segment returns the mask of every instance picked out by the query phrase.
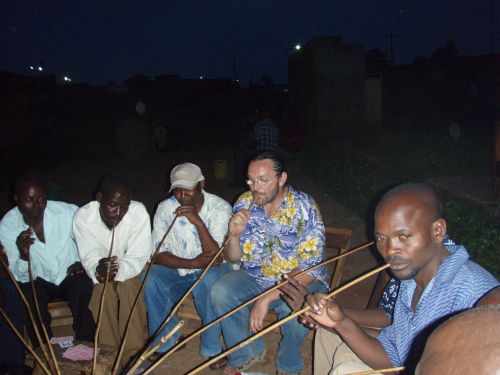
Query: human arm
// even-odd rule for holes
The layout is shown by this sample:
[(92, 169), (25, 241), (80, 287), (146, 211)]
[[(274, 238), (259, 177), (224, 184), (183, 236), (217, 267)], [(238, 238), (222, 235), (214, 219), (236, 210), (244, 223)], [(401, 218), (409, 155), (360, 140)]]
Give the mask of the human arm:
[[(371, 330), (365, 328), (382, 328), (391, 324), (390, 318), (387, 315), (381, 308), (377, 307), (376, 308), (360, 310), (354, 309), (343, 308), (344, 313), (365, 329), (372, 336), (377, 334), (379, 330)], [(292, 277), (285, 276), (288, 280), (288, 282), (279, 288), (282, 293), (282, 298), (289, 306), (293, 311), (297, 311), (303, 308), (306, 298), (309, 293), (306, 287), (299, 281)], [(311, 323), (310, 321), (305, 324)]]
[(477, 307), (487, 305), (493, 305), (500, 304), (500, 286), (498, 286), (493, 289), (487, 293), (481, 298), (479, 300), (476, 304)]
[(109, 244), (107, 244), (107, 236), (105, 239), (100, 232), (97, 226), (87, 219), (87, 211), (90, 209), (86, 206), (78, 211), (75, 215), (73, 223), (73, 232), (77, 245), (80, 261), (88, 276), (96, 283), (100, 282), (96, 276), (96, 272), (99, 261), (107, 256), (109, 252)]
[(250, 212), (246, 209), (242, 209), (234, 214), (229, 221), (228, 228), (228, 242), (223, 251), (224, 257), (228, 262), (232, 263), (236, 263), (241, 259), (242, 255), (242, 251), (240, 245), (240, 238), (241, 234), (246, 227), (250, 218)]
[(69, 266), (67, 269), (67, 276), (70, 276), (85, 272), (85, 271), (81, 263), (82, 262), (77, 261)]
[(149, 215), (143, 204), (138, 202), (133, 201), (126, 215), (120, 224), (127, 225), (123, 228), (120, 228), (120, 234), (126, 236), (125, 247), (125, 251), (123, 255), (118, 257), (118, 272), (115, 278), (116, 281), (125, 281), (140, 274), (151, 255), (152, 248), (151, 237), (151, 228)]
[[(190, 205), (181, 205), (175, 210), (176, 214), (180, 217), (186, 217), (191, 224), (193, 224), (197, 231), (201, 246), (202, 252), (206, 255), (214, 255), (218, 251), (219, 247), (217, 243), (212, 236), (209, 231), (207, 227), (198, 213), (194, 206)], [(183, 268), (185, 267), (177, 266)]]
[(329, 329), (334, 329), (341, 336), (343, 340), (351, 349), (364, 363), (373, 368), (387, 368), (393, 366), (382, 344), (376, 339), (365, 332), (365, 331), (355, 320), (348, 316), (340, 306), (334, 302), (325, 299), (323, 294), (315, 294), (307, 296), (307, 305), (312, 308), (303, 315), (313, 319), (316, 323)]
[[(249, 318), (249, 327), (252, 332), (256, 333), (261, 330), (262, 330), (264, 321), (266, 315), (269, 310), (270, 303), (280, 298), (283, 294), (280, 289), (277, 289), (263, 296), (256, 301), (251, 310)], [(297, 277), (299, 283), (305, 288), (309, 284), (315, 280), (315, 278), (306, 274)], [(296, 270), (289, 274), (300, 272)]]
[(18, 281), (25, 282), (29, 282), (28, 269), (28, 262), (20, 258), (20, 253), (16, 243), (19, 234), (23, 231), (28, 230), (28, 226), (25, 224), (21, 214), (17, 208), (14, 208), (5, 215), (0, 222), (0, 240), (6, 251), (8, 261), (10, 270)]
[(108, 274), (108, 268), (109, 270), (109, 275), (108, 280), (109, 282), (114, 281), (119, 269), (119, 267), (116, 256), (113, 256), (110, 258), (105, 257), (100, 259), (96, 268), (95, 276), (98, 282), (103, 283), (106, 281), (106, 277)]

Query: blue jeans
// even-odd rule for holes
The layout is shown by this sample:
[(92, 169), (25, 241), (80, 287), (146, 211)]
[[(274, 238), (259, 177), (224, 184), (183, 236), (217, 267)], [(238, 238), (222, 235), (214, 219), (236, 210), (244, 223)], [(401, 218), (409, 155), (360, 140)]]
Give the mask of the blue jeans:
[[(198, 271), (181, 277), (176, 269), (154, 264), (145, 287), (144, 298), (148, 313), (149, 336), (153, 336), (166, 318), (174, 306), (196, 280), (202, 271)], [(231, 266), (227, 264), (220, 265), (210, 268), (198, 285), (193, 289), (192, 294), (196, 309), (204, 326), (217, 318), (211, 304), (209, 296), (211, 287), (215, 281), (225, 274), (233, 270)], [(216, 324), (204, 332), (201, 336), (200, 354), (207, 357), (215, 356), (223, 350), (220, 338), (221, 330), (220, 324)], [(161, 338), (173, 329), (178, 322), (178, 318), (174, 316), (152, 343), (157, 344)], [(163, 353), (169, 350), (179, 339), (180, 334), (178, 330), (158, 351)], [(145, 271), (140, 277), (144, 279)]]
[[(240, 305), (262, 292), (261, 288), (255, 279), (246, 272), (241, 270), (229, 273), (220, 278), (212, 287), (210, 297), (216, 314), (220, 316)], [(280, 326), (282, 337), (276, 357), (276, 367), (281, 371), (291, 373), (303, 371), (304, 365), (300, 349), (309, 331), (295, 318)], [(230, 348), (254, 334), (249, 329), (249, 315), (253, 305), (251, 304), (221, 321), (223, 335), (227, 348)], [(264, 339), (260, 338), (234, 352), (230, 355), (229, 364), (233, 366), (238, 366), (260, 354), (265, 348)], [(270, 304), (269, 308), (277, 312), (280, 320), (290, 314), (291, 310), (283, 300), (277, 299)], [(307, 288), (311, 293), (328, 291), (327, 285), (316, 279)]]

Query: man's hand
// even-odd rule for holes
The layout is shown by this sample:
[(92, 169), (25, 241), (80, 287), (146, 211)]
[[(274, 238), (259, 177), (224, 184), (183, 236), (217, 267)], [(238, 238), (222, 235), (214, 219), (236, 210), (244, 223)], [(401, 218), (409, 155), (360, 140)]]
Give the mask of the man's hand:
[(284, 275), (284, 277), (289, 282), (283, 285), (279, 289), (282, 293), (281, 295), (282, 299), (286, 302), (293, 311), (297, 311), (301, 309), (305, 303), (306, 297), (309, 293), (305, 286), (303, 286), (301, 282), (288, 275)]
[[(197, 269), (201, 269), (206, 268), (206, 267), (212, 259), (215, 254), (206, 254), (202, 253), (192, 260), (193, 264), (193, 268)], [(216, 258), (216, 259), (212, 265), (212, 266), (216, 266), (222, 263), (223, 259), (222, 254)]]
[(188, 205), (182, 205), (177, 208), (175, 212), (179, 217), (183, 216), (187, 218), (191, 224), (195, 225), (196, 226), (202, 223), (204, 223), (203, 222), (194, 206)]
[(249, 328), (254, 334), (262, 330), (263, 326), (264, 319), (266, 315), (269, 310), (269, 302), (266, 298), (266, 295), (257, 300), (251, 310), (249, 317)]
[(105, 282), (108, 268), (108, 263), (110, 268), (108, 281), (113, 281), (115, 276), (118, 272), (119, 266), (116, 261), (118, 257), (114, 256), (110, 258), (104, 258), (100, 259), (97, 267), (96, 268), (96, 273), (95, 275), (97, 280), (102, 283)]
[(32, 237), (33, 233), (30, 227), (26, 230), (21, 232), (18, 236), (16, 240), (16, 244), (20, 253), (20, 258), (25, 261), (29, 261), (29, 253), (30, 247), (35, 241), (34, 237)]
[[(309, 326), (310, 328), (317, 329), (320, 325), (331, 328), (334, 328), (346, 317), (342, 309), (338, 304), (324, 298), (324, 294), (318, 293), (316, 294), (308, 295), (306, 299), (306, 304), (312, 308), (304, 313), (302, 323)], [(311, 319), (315, 322), (307, 321), (307, 318)]]
[(250, 218), (250, 214), (248, 210), (244, 209), (242, 209), (242, 210), (232, 216), (229, 222), (229, 235), (234, 237), (238, 237), (242, 233), (246, 226)]
[(75, 263), (69, 266), (67, 270), (67, 276), (71, 276), (85, 272), (81, 262), (75, 262)]

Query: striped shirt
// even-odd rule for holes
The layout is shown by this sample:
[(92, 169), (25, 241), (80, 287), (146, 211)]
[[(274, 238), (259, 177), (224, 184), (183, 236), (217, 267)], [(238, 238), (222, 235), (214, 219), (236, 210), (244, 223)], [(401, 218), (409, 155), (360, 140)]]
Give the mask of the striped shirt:
[(462, 246), (451, 245), (446, 247), (451, 254), (441, 265), (438, 271), (426, 288), (419, 301), (415, 313), (410, 306), (416, 285), (415, 279), (401, 281), (400, 288), (394, 311), (393, 324), (383, 329), (377, 338), (381, 343), (394, 367), (406, 365), (412, 346), (419, 347), (425, 343), (425, 339), (435, 325), (454, 314), (474, 306), (477, 301), (486, 293), (499, 285), (498, 281), (489, 273), (480, 266), (470, 260), (466, 249)]

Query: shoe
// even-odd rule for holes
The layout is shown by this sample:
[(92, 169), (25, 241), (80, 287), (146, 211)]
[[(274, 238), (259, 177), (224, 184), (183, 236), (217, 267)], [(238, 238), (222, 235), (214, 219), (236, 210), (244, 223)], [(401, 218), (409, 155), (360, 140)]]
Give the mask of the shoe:
[(240, 365), (236, 366), (229, 365), (224, 368), (223, 375), (234, 375), (248, 370), (254, 366), (258, 364), (265, 365), (269, 362), (266, 356), (267, 351), (265, 348), (260, 354), (251, 359), (244, 362)]
[[(209, 365), (209, 368), (212, 370), (217, 370), (222, 369), (226, 367), (228, 363), (228, 357), (226, 356), (221, 358), (215, 362)], [(214, 357), (209, 358), (210, 359)]]

